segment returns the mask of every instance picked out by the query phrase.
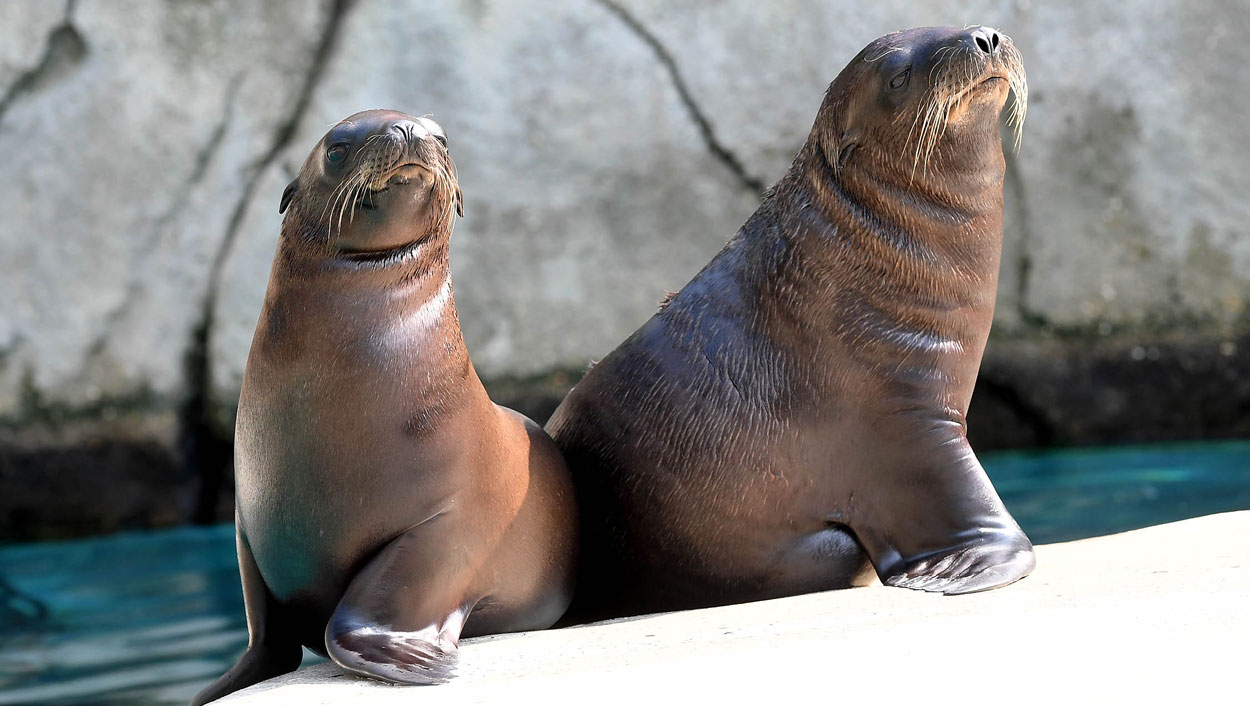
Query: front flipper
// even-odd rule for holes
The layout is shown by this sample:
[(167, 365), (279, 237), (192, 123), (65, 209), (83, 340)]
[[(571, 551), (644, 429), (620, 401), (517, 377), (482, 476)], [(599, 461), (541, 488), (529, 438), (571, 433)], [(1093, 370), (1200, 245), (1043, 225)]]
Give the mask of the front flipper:
[(883, 584), (946, 594), (971, 593), (1005, 586), (1028, 575), (1036, 565), (1032, 544), (1007, 511), (963, 436), (934, 445), (924, 454), (913, 447), (894, 446), (895, 452), (863, 480), (849, 523), (866, 550)]
[(883, 583), (887, 585), (952, 595), (988, 590), (1008, 585), (1031, 573), (1036, 563), (1031, 543), (1022, 532), (976, 530), (965, 541), (917, 556), (899, 558), (893, 565), (879, 568), (878, 572)]
[(302, 659), (301, 647), (288, 630), (284, 634), (275, 602), (261, 576), (242, 530), (235, 530), (241, 581), (249, 631), (249, 644), (245, 652), (230, 670), (196, 695), (191, 702), (191, 706), (200, 706), (264, 680), (293, 671), (299, 666)]
[(418, 684), (444, 683), (451, 678), (458, 661), (458, 642), (464, 622), (477, 599), (465, 599), (475, 568), (466, 562), (467, 557), (483, 554), (463, 546), (464, 534), (445, 530), (451, 518), (440, 514), (413, 528), (391, 541), (354, 577), (327, 626), (325, 638), (328, 655), (342, 667), (363, 675), (397, 683)]

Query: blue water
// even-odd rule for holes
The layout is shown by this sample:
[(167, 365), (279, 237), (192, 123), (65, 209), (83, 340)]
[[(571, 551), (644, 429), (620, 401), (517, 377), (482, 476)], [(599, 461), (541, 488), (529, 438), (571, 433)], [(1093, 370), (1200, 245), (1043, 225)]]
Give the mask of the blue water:
[[(92, 705), (184, 704), (203, 685), (225, 671), (246, 645), (247, 638), (230, 525), (125, 534), (96, 539), (0, 547), (0, 704)], [(1250, 441), (1109, 449), (994, 453), (982, 458), (1007, 506), (1036, 544), (1107, 534), (1222, 511), (1250, 509)]]

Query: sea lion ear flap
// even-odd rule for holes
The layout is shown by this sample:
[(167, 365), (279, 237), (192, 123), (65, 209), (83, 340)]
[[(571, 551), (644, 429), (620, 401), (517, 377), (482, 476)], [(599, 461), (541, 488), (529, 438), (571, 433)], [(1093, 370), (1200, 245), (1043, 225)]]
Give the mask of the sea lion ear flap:
[(463, 197), (461, 190), (457, 185), (455, 188), (455, 202), (457, 215), (462, 218), (464, 217)]
[(838, 140), (838, 149), (836, 161), (836, 166), (839, 171), (844, 167), (854, 149), (857, 145), (857, 136), (854, 131), (849, 129), (842, 133)]
[(279, 208), (279, 214), (283, 214), (286, 210), (297, 191), (297, 189), (299, 182), (299, 178), (297, 177), (288, 184), (282, 195)]

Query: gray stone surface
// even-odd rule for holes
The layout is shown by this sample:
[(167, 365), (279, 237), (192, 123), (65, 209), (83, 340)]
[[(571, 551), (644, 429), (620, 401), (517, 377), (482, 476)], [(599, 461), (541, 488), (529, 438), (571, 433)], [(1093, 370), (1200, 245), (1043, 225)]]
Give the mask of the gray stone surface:
[[(1148, 2), (1136, 5), (1128, 18), (1116, 4), (1037, 3), (1021, 29), (1031, 81), (1038, 89), (1030, 111), (1029, 149), (1020, 153), (1014, 195), (1031, 275), (1022, 288), (1023, 306), (1059, 326), (1086, 328), (1096, 324), (1174, 323), (1193, 319), (1222, 324), (1245, 321), (1250, 303), (1250, 199), (1250, 172), (1241, 166), (1250, 152), (1250, 132), (1235, 128), (1250, 109), (1250, 92), (1217, 79), (1225, 66), (1250, 62), (1250, 47), (1239, 38), (1250, 29), (1250, 7), (1237, 3)], [(1213, 7), (1226, 11), (1212, 17)]]
[[(987, 356), (1007, 397), (1028, 397), (1035, 383), (1020, 372), (1037, 371), (1051, 388), (1073, 383), (1057, 361), (1115, 344), (1112, 360), (1180, 337), (1206, 357), (1250, 359), (1244, 345), (1250, 299), (1250, 187), (1249, 74), (1236, 68), (1250, 63), (1250, 12), (1243, 3), (1013, 1), (848, 3), (801, 0), (669, 3), (659, 0), (358, 2), (311, 0), (294, 3), (15, 0), (0, 5), (0, 184), (0, 445), (59, 444), (89, 436), (112, 439), (121, 416), (177, 456), (199, 453), (173, 450), (175, 436), (229, 438), (238, 388), (278, 232), (277, 199), (314, 141), (335, 121), (362, 108), (386, 107), (431, 114), (448, 129), (468, 210), (452, 241), (456, 296), (470, 350), (484, 379), (508, 383), (539, 417), (557, 397), (532, 391), (556, 389), (645, 320), (665, 291), (682, 286), (736, 230), (806, 136), (825, 87), (862, 44), (889, 30), (922, 24), (989, 23), (1011, 34), (1024, 52), (1032, 98), (1021, 151), (1009, 158), (1006, 243), (995, 332)], [(1146, 405), (1165, 408), (1194, 372), (1177, 358), (1174, 375)], [(1121, 440), (1133, 418), (1127, 414), (1099, 427), (1099, 436), (1057, 435), (1055, 439)], [(1093, 382), (1117, 395), (1140, 380), (1105, 376)], [(1190, 426), (1148, 427), (1146, 435), (1192, 435)], [(1067, 403), (1072, 396), (1042, 394), (1027, 404)], [(1216, 424), (1196, 434), (1233, 434), (1242, 427)], [(1249, 417), (1250, 397), (1237, 397), (1231, 413)], [(1067, 418), (1073, 408), (1043, 408), (1040, 414)], [(1048, 352), (1023, 364), (1012, 356)]]
[[(45, 51), (45, 45), (49, 35), (66, 19), (65, 6), (54, 2), (11, 2), (0, 4), (0, 27), (9, 28), (4, 33), (4, 42), (0, 46), (0, 96), (8, 96), (20, 77), (39, 64)], [(6, 106), (8, 102), (1, 99), (0, 106)]]
[(780, 177), (806, 135), (825, 86), (868, 38), (909, 25), (981, 23), (999, 27), (1012, 36), (1024, 55), (1030, 86), (1030, 106), (1021, 151), (1012, 160), (1008, 186), (1007, 243), (996, 324), (1002, 332), (1026, 333), (1029, 322), (1077, 329), (1199, 320), (1218, 327), (1243, 324), (1250, 301), (1250, 198), (1250, 172), (1241, 167), (1250, 153), (1250, 131), (1232, 129), (1250, 109), (1250, 93), (1223, 68), (1250, 62), (1250, 46), (1238, 39), (1250, 30), (1250, 7), (1232, 2), (1207, 5), (1166, 0), (1134, 4), (1065, 2), (828, 3), (800, 0), (767, 3), (741, 2), (680, 6), (658, 0), (620, 2), (668, 48), (719, 138), (743, 159), (747, 173), (768, 184)]
[(995, 591), (951, 597), (877, 586), (573, 628), (465, 641), (459, 678), (440, 687), (398, 687), (351, 676), (329, 662), (265, 682), (217, 702), (234, 706), (384, 704), (776, 703), (921, 701), (935, 704), (1000, 703), (1225, 703), (1244, 692), (1245, 639), (1250, 623), (1244, 600), (1250, 593), (1250, 511), (1199, 518), (1107, 537), (1039, 547), (1037, 571), (1019, 583)]
[(245, 191), (252, 162), (267, 148), (294, 99), (290, 76), (299, 74), (318, 38), (318, 4), (102, 2), (72, 2), (54, 31), (45, 32), (50, 22), (18, 17), (54, 3), (6, 3), (4, 13), (15, 16), (0, 25), (6, 56), (0, 76), (7, 88), (0, 118), (0, 153), (7, 155), (0, 209), (5, 214), (0, 245), (0, 302), (0, 418), (9, 421), (33, 414), (31, 407), (93, 408), (103, 401), (141, 401), (155, 410), (168, 409), (188, 393), (182, 362), (202, 312), (213, 259), (227, 232), (233, 210)]

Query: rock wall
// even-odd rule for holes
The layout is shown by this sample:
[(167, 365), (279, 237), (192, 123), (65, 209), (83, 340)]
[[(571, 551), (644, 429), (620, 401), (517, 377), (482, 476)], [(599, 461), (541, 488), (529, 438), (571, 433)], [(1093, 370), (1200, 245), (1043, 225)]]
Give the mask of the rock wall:
[[(497, 395), (541, 416), (590, 359), (602, 355), (648, 317), (665, 291), (681, 287), (737, 229), (804, 140), (827, 84), (866, 41), (894, 29), (925, 24), (989, 23), (1012, 35), (1026, 59), (1031, 97), (1022, 149), (1008, 155), (1007, 232), (996, 326), (976, 402), (985, 415), (982, 444), (1091, 442), (1250, 433), (1250, 340), (1245, 336), (1250, 295), (1250, 130), (1250, 78), (1235, 68), (1250, 63), (1250, 11), (1242, 3), (1112, 2), (901, 2), (587, 0), (515, 2), (476, 0), (163, 3), (156, 0), (23, 0), (0, 4), (0, 213), (0, 496), (21, 486), (33, 523), (50, 497), (101, 477), (126, 498), (155, 497), (121, 525), (212, 518), (230, 505), (222, 474), (241, 375), (278, 234), (278, 197), (315, 140), (335, 121), (362, 108), (387, 107), (433, 115), (447, 130), (467, 202), (451, 251), (458, 303), (474, 362)], [(42, 452), (65, 454), (72, 460), (31, 490)]]

